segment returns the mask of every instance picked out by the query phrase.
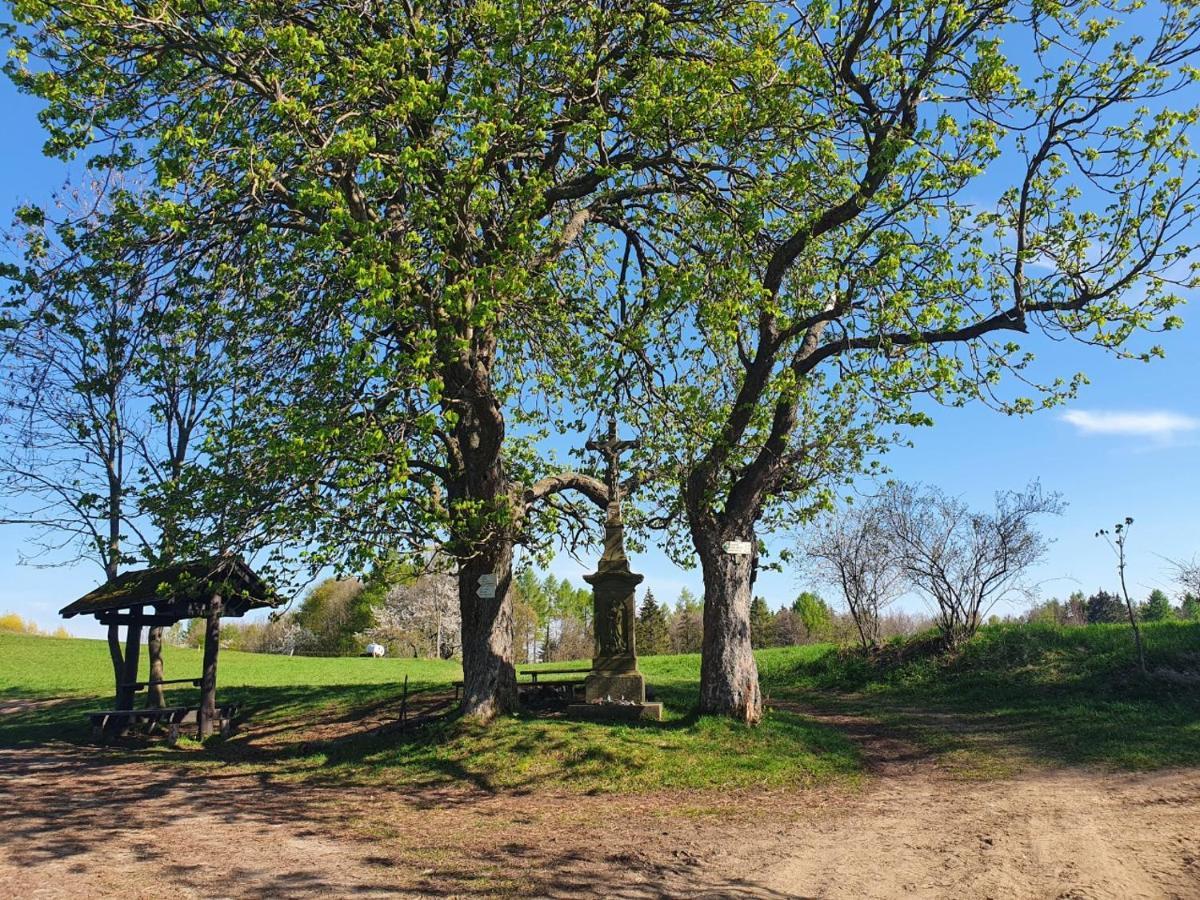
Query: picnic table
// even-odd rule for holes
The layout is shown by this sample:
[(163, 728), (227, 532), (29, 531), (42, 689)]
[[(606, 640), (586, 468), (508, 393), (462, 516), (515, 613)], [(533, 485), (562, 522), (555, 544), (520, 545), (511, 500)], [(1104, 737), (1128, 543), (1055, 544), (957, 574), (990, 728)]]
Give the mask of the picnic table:
[(548, 698), (560, 693), (569, 701), (573, 699), (578, 691), (586, 682), (590, 669), (559, 667), (561, 668), (529, 668), (518, 670), (518, 674), (528, 676), (527, 690), (533, 697)]

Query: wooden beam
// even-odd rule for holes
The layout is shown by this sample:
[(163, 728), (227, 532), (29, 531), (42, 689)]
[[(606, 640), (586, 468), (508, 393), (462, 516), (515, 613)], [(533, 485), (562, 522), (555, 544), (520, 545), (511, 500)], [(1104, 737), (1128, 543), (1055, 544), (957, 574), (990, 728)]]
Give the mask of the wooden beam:
[[(142, 606), (131, 609), (131, 620), (128, 626), (125, 652), (123, 682), (128, 683), (137, 681), (140, 652), (140, 644), (142, 625), (141, 614)], [(124, 688), (119, 691), (120, 701), (117, 705), (119, 709), (132, 709), (134, 701), (134, 692)]]
[(96, 619), (103, 625), (113, 626), (137, 624), (144, 626), (160, 625), (168, 627), (181, 619), (175, 617), (152, 614), (137, 616), (121, 613), (115, 614), (99, 614)]
[(198, 713), (198, 732), (201, 740), (211, 735), (214, 729), (214, 721), (218, 715), (216, 704), (217, 663), (218, 659), (220, 634), (220, 619), (223, 603), (220, 595), (214, 595), (209, 602), (204, 643), (200, 707)]

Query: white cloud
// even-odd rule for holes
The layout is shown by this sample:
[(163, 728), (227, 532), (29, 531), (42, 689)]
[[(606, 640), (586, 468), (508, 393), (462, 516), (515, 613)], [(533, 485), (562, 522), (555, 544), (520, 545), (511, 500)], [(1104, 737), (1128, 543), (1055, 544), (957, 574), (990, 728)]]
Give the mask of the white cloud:
[(1071, 410), (1064, 413), (1061, 418), (1084, 434), (1117, 435), (1169, 440), (1183, 433), (1200, 429), (1200, 419), (1174, 412), (1160, 411)]

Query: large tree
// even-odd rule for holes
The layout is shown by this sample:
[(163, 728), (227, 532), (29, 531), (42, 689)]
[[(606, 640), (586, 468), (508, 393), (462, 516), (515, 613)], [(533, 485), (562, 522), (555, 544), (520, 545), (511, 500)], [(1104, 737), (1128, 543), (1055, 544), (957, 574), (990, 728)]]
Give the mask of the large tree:
[[(1020, 414), (1070, 398), (1084, 378), (1032, 361), (1038, 335), (1070, 339), (1147, 360), (1161, 351), (1132, 342), (1139, 333), (1174, 327), (1181, 288), (1196, 284), (1188, 258), (1195, 240), (1197, 184), (1188, 132), (1197, 116), (1189, 107), (1198, 32), (1189, 4), (989, 3), (850, 0), (791, 5), (779, 31), (785, 52), (765, 64), (745, 91), (744, 138), (725, 140), (721, 174), (690, 190), (665, 217), (644, 216), (629, 283), (635, 312), (613, 327), (632, 373), (625, 385), (644, 438), (644, 465), (678, 484), (649, 498), (649, 522), (667, 527), (678, 559), (699, 559), (706, 589), (701, 706), (753, 722), (762, 712), (748, 616), (764, 531), (822, 508), (840, 482), (865, 467), (901, 426), (928, 423), (930, 406), (914, 398), (956, 405), (976, 401)], [(767, 134), (750, 130), (763, 117), (776, 124)]]
[[(514, 545), (553, 531), (561, 492), (574, 487), (599, 504), (607, 500), (602, 482), (548, 468), (508, 428), (510, 416), (527, 426), (579, 356), (564, 327), (583, 284), (580, 267), (606, 257), (579, 252), (625, 221), (625, 208), (673, 191), (707, 167), (706, 149), (721, 136), (723, 110), (738, 107), (739, 72), (759, 66), (760, 47), (775, 30), (758, 4), (705, 0), (666, 0), (662, 3), (477, 0), (167, 4), (129, 0), (48, 3), (11, 0), (18, 57), (8, 68), (18, 85), (46, 99), (51, 150), (65, 155), (95, 146), (109, 164), (145, 168), (163, 193), (153, 212), (196, 245), (238, 247), (272, 291), (261, 319), (301, 347), (292, 371), (255, 387), (254, 411), (237, 425), (239, 444), (252, 449), (260, 483), (282, 491), (283, 473), (308, 482), (318, 500), (289, 493), (284, 512), (297, 536), (325, 550), (324, 561), (363, 563), (365, 556), (438, 544), (458, 563), (467, 713), (485, 719), (515, 704), (510, 587)], [(354, 508), (356, 525), (330, 513)]]

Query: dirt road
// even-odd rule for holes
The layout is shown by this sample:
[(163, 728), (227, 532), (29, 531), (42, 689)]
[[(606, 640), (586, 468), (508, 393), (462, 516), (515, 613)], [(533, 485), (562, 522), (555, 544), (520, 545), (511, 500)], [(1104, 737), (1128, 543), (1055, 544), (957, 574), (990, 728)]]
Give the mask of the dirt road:
[(222, 769), (188, 778), (177, 768), (107, 760), (96, 751), (72, 746), (0, 752), (0, 897), (198, 897), (489, 896), (943, 898), (1200, 898), (1200, 770), (1115, 776), (1083, 770), (1034, 771), (996, 781), (963, 781), (899, 742), (876, 739), (869, 746), (875, 772), (863, 789), (739, 795), (677, 794), (625, 798), (435, 790), (405, 795), (377, 786), (315, 788)]
[(795, 852), (771, 867), (757, 883), (785, 895), (839, 898), (935, 897), (940, 898), (1200, 898), (1200, 772), (1116, 776), (1059, 771), (1039, 772), (991, 783), (951, 781), (923, 771), (879, 782), (838, 813), (816, 821), (796, 835)]

